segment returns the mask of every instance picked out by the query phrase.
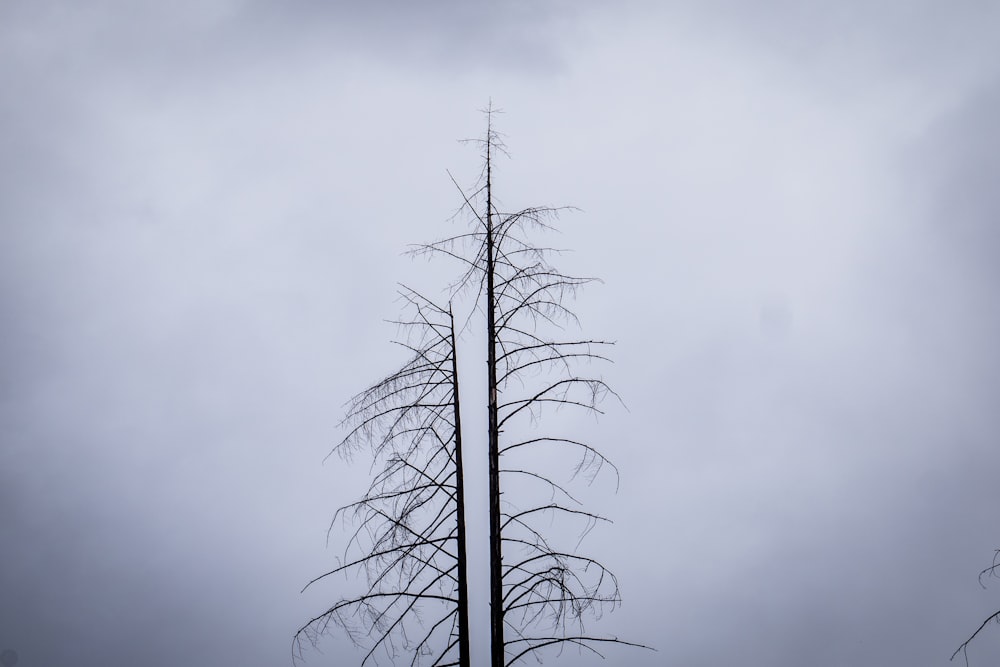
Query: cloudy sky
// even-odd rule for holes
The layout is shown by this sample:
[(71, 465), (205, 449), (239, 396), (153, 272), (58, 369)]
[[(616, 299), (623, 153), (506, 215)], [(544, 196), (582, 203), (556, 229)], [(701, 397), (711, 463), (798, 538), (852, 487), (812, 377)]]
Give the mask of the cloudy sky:
[[(1000, 4), (991, 0), (846, 2), (468, 2), (193, 0), (170, 2), (0, 0), (0, 649), (16, 650), (24, 667), (288, 665), (293, 631), (336, 596), (336, 587), (299, 594), (302, 584), (332, 564), (341, 535), (325, 533), (332, 511), (363, 489), (367, 466), (323, 459), (336, 442), (343, 401), (401, 360), (390, 345), (396, 281), (435, 291), (449, 280), (451, 267), (402, 258), (406, 245), (453, 233), (457, 198), (446, 171), (469, 183), (478, 172), (476, 150), (457, 141), (482, 132), (481, 108), (493, 98), (512, 158), (500, 164), (496, 188), (507, 206), (573, 204), (581, 211), (561, 218), (567, 269), (604, 278), (576, 303), (588, 334), (618, 340), (609, 378), (629, 405), (601, 420), (598, 436), (623, 473), (621, 490), (598, 480), (586, 497), (616, 523), (591, 533), (586, 547), (619, 573), (625, 604), (591, 628), (656, 646), (658, 653), (614, 651), (608, 664), (711, 666), (944, 666), (955, 647), (1000, 603), (1000, 580), (983, 590), (975, 579), (1000, 545), (1000, 300), (1000, 42)], [(334, 635), (305, 664), (354, 665), (361, 655)], [(1000, 661), (1000, 632), (994, 629), (968, 652), (973, 666)], [(552, 664), (592, 664), (574, 654)]]

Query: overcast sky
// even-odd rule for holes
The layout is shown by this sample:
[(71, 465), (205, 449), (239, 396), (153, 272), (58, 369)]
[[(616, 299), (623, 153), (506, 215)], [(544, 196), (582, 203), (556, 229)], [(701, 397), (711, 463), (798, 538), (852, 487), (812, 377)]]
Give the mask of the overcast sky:
[[(362, 491), (368, 466), (323, 459), (336, 442), (343, 401), (401, 360), (389, 342), (398, 280), (432, 292), (447, 284), (452, 267), (403, 258), (406, 245), (454, 233), (457, 197), (446, 170), (468, 184), (478, 173), (476, 150), (457, 141), (483, 132), (482, 109), (492, 97), (512, 157), (499, 166), (496, 189), (507, 207), (573, 204), (582, 210), (561, 218), (566, 269), (604, 278), (576, 302), (587, 333), (619, 342), (607, 376), (629, 405), (601, 420), (596, 435), (623, 472), (620, 492), (599, 479), (586, 498), (616, 523), (593, 532), (584, 545), (619, 574), (625, 606), (590, 628), (656, 646), (658, 653), (612, 651), (608, 665), (761, 666), (940, 666), (986, 615), (1000, 608), (1000, 580), (982, 590), (975, 578), (1000, 546), (1000, 298), (1000, 3), (992, 1), (698, 2), (267, 2), (263, 0), (96, 1), (0, 0), (0, 648), (17, 650), (23, 667), (288, 665), (293, 631), (338, 596), (335, 586), (299, 594), (302, 584), (332, 564), (343, 535), (325, 532), (334, 509)], [(335, 634), (305, 664), (356, 665), (361, 655)], [(972, 665), (998, 664), (1000, 630), (994, 628), (968, 651)], [(574, 654), (546, 664), (592, 664)]]

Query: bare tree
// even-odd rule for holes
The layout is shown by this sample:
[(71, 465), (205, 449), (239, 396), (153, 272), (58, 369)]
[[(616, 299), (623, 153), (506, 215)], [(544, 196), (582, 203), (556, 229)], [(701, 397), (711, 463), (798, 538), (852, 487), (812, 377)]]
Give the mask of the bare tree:
[[(592, 444), (555, 432), (547, 433), (540, 428), (543, 412), (576, 410), (591, 415), (601, 414), (601, 400), (617, 396), (599, 375), (580, 371), (594, 362), (608, 361), (602, 352), (608, 341), (572, 338), (565, 330), (579, 323), (566, 303), (592, 279), (563, 274), (550, 261), (560, 251), (533, 243), (530, 234), (552, 231), (552, 220), (564, 209), (542, 206), (507, 212), (497, 203), (493, 189), (495, 156), (506, 151), (493, 126), (494, 109), (486, 109), (487, 132), (480, 142), (484, 166), (478, 184), (469, 191), (461, 189), (464, 211), (471, 219), (471, 231), (417, 248), (416, 253), (444, 254), (461, 261), (466, 271), (456, 286), (477, 288), (476, 306), (485, 312), (487, 347), (491, 667), (506, 667), (548, 649), (572, 646), (599, 654), (598, 645), (610, 643), (637, 645), (588, 633), (583, 621), (620, 605), (618, 579), (599, 561), (577, 553), (576, 546), (561, 546), (541, 524), (545, 520), (580, 521), (579, 539), (605, 518), (587, 510), (538, 461), (539, 449), (568, 448), (576, 457), (571, 477), (592, 478), (605, 467), (617, 475), (617, 470)], [(514, 496), (503, 490), (517, 487)]]
[[(961, 653), (965, 659), (966, 665), (968, 665), (968, 655), (967, 650), (972, 641), (992, 622), (1000, 623), (1000, 609), (986, 618), (980, 625), (956, 650), (949, 659), (952, 660)], [(1000, 549), (995, 551), (993, 561), (991, 565), (980, 572), (979, 577), (979, 583), (984, 588), (983, 578), (992, 577), (1000, 578)]]
[(435, 667), (470, 666), (464, 496), (458, 369), (454, 321), (450, 304), (447, 310), (408, 288), (400, 291), (411, 317), (396, 322), (406, 335), (398, 343), (411, 353), (408, 363), (351, 399), (343, 424), (349, 431), (334, 451), (347, 458), (365, 448), (383, 467), (362, 499), (338, 510), (330, 527), (340, 518), (354, 522), (355, 527), (339, 566), (309, 582), (306, 588), (337, 573), (363, 573), (367, 587), (357, 595), (343, 598), (304, 625), (294, 636), (296, 655), (301, 655), (301, 641), (306, 640), (314, 646), (332, 623), (344, 629), (355, 645), (370, 645), (361, 665), (375, 660), (378, 651), (392, 659), (409, 654), (411, 665), (427, 664)]
[[(603, 399), (617, 396), (591, 366), (606, 360), (607, 341), (575, 337), (566, 331), (579, 323), (567, 304), (590, 279), (563, 274), (550, 263), (557, 250), (532, 243), (531, 234), (552, 231), (552, 221), (563, 209), (539, 206), (506, 213), (493, 195), (494, 156), (504, 151), (489, 108), (482, 146), (484, 167), (476, 187), (461, 191), (460, 212), (470, 217), (470, 231), (413, 249), (414, 254), (443, 255), (461, 262), (462, 272), (451, 288), (452, 299), (474, 291), (467, 327), (477, 311), (485, 316), (488, 403), (487, 411), (490, 607), (490, 662), (493, 667), (508, 667), (549, 650), (572, 648), (595, 653), (605, 644), (638, 645), (588, 632), (584, 622), (621, 604), (617, 578), (599, 560), (577, 552), (582, 538), (605, 517), (586, 509), (543, 461), (546, 449), (569, 450), (574, 457), (565, 475), (590, 481), (604, 469), (619, 472), (596, 448), (571, 432), (540, 428), (557, 412), (599, 415)], [(412, 664), (469, 666), (468, 605), (461, 420), (455, 326), (451, 305), (446, 309), (407, 288), (401, 293), (414, 315), (398, 323), (410, 334), (402, 343), (412, 354), (411, 361), (350, 401), (345, 422), (349, 433), (335, 451), (347, 456), (366, 448), (383, 466), (364, 498), (336, 513), (356, 525), (341, 565), (308, 584), (342, 572), (363, 571), (367, 589), (344, 598), (307, 623), (296, 635), (297, 648), (303, 639), (315, 644), (333, 623), (343, 628), (356, 644), (372, 643), (361, 664), (366, 664), (380, 651), (391, 659), (408, 655)]]

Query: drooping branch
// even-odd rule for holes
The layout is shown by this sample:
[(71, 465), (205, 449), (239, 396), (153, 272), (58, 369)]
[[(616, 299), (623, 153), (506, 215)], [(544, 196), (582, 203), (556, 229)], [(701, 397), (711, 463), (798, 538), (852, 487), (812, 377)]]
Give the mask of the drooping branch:
[(966, 664), (968, 665), (967, 649), (973, 640), (992, 622), (1000, 623), (1000, 611), (997, 611), (985, 619), (981, 624), (956, 650), (949, 659), (952, 660), (961, 652), (966, 658)]
[[(980, 625), (955, 651), (950, 658), (951, 662), (960, 652), (964, 656), (966, 665), (968, 666), (968, 647), (982, 632), (992, 621), (1000, 624), (1000, 609), (986, 618)], [(993, 561), (991, 565), (983, 569), (979, 574), (979, 585), (985, 588), (983, 581), (984, 577), (996, 577), (1000, 576), (1000, 549), (994, 551)]]

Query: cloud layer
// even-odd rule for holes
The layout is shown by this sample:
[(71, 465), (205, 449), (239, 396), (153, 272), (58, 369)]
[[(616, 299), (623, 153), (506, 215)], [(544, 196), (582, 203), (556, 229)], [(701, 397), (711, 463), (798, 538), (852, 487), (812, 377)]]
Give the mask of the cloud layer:
[[(800, 3), (625, 3), (386, 3), (359, 9), (346, 3), (186, 2), (178, 5), (13, 1), (0, 9), (0, 300), (4, 332), (0, 346), (0, 647), (17, 650), (24, 665), (287, 665), (293, 631), (337, 594), (335, 588), (298, 595), (303, 583), (332, 563), (340, 534), (323, 546), (329, 516), (363, 487), (364, 464), (320, 463), (337, 439), (340, 403), (394, 364), (388, 319), (397, 280), (436, 291), (450, 280), (449, 266), (403, 260), (405, 245), (447, 234), (457, 201), (445, 168), (467, 183), (478, 172), (475, 150), (456, 141), (482, 132), (478, 109), (495, 99), (512, 158), (500, 166), (497, 186), (508, 206), (573, 203), (583, 211), (563, 218), (566, 268), (605, 278), (578, 303), (587, 332), (619, 340), (611, 378), (630, 406), (598, 425), (609, 452), (624, 472), (619, 495), (601, 483), (581, 492), (617, 522), (592, 534), (586, 544), (620, 574), (626, 605), (593, 628), (657, 646), (657, 654), (612, 653), (610, 661), (639, 665), (939, 665), (1000, 601), (996, 587), (980, 590), (974, 578), (1000, 544), (996, 526), (1000, 372), (997, 256), (998, 54), (992, 29), (1000, 8), (981, 3), (845, 3), (810, 10)], [(350, 663), (361, 657), (335, 635), (306, 664)], [(1000, 652), (988, 635), (968, 653), (972, 664), (993, 664)]]

